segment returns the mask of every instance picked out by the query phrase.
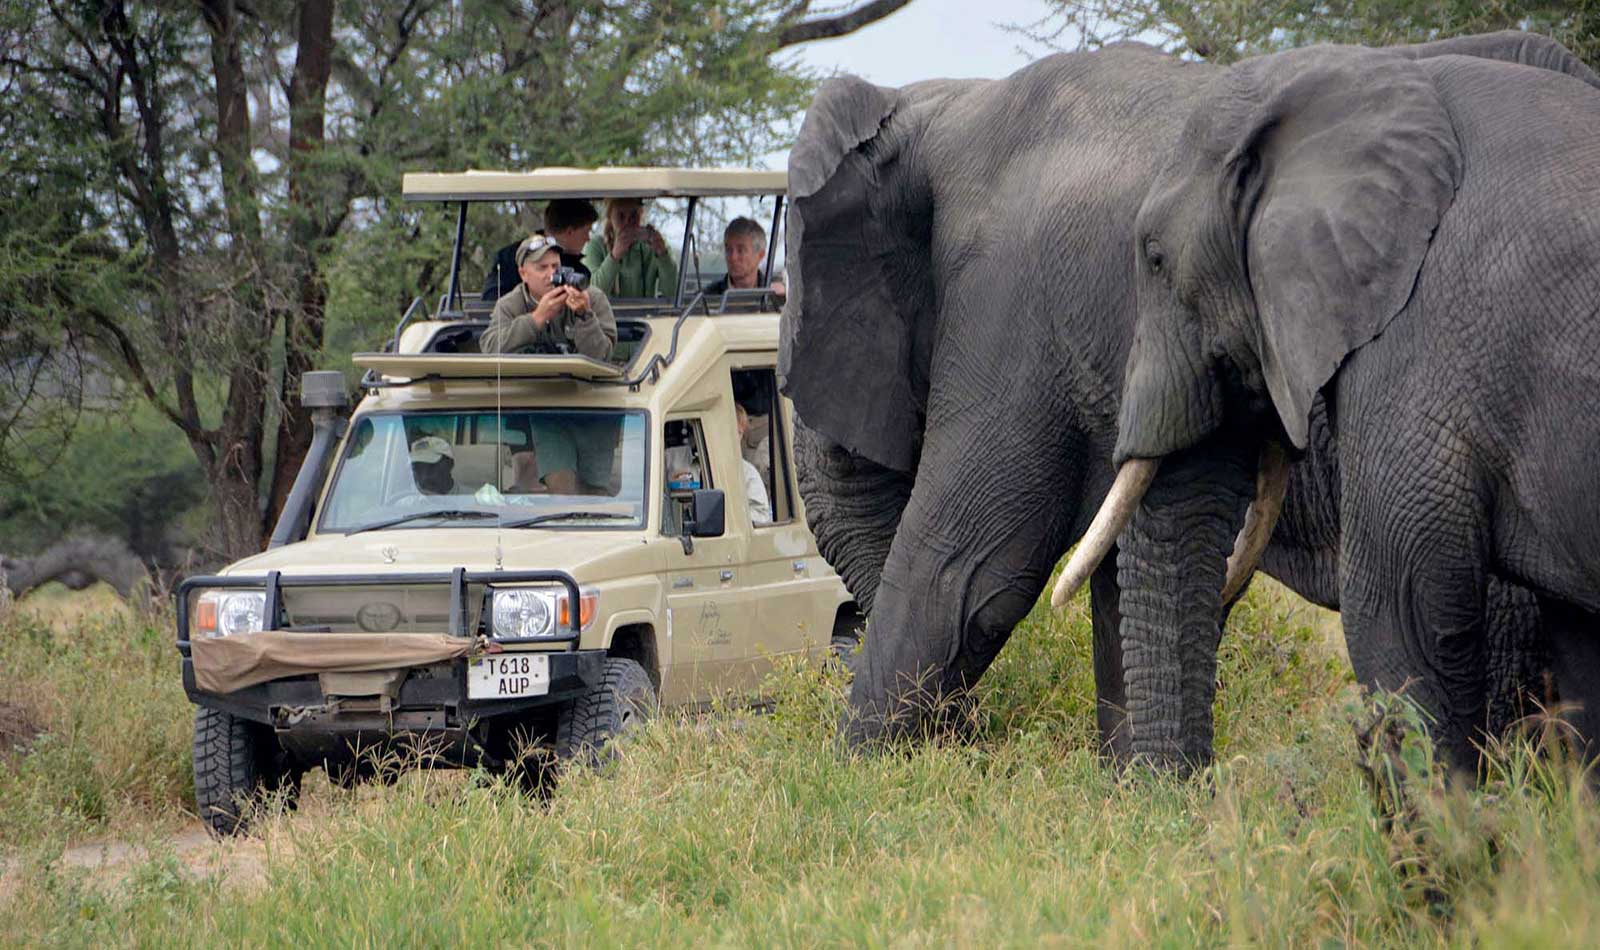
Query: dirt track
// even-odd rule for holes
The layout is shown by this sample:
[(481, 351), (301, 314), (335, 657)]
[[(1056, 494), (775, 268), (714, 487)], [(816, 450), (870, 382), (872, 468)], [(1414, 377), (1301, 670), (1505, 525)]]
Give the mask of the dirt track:
[[(139, 866), (152, 858), (171, 854), (188, 875), (219, 877), (226, 887), (251, 890), (264, 886), (266, 879), (266, 845), (260, 838), (248, 837), (219, 842), (208, 835), (199, 824), (195, 824), (175, 833), (154, 837), (149, 842), (107, 841), (77, 845), (64, 850), (59, 863), (61, 867), (83, 872), (96, 884), (106, 887), (118, 886)], [(0, 863), (0, 900), (10, 900), (19, 878), (10, 863)]]

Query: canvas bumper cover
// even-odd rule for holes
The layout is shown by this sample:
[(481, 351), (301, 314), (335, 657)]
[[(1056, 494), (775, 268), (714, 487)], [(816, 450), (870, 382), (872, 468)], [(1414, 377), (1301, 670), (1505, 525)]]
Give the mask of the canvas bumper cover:
[(413, 667), (453, 660), (474, 653), (481, 647), (478, 639), (437, 634), (299, 633), (270, 631), (218, 637), (198, 637), (191, 641), (191, 655), (196, 687), (210, 693), (228, 693), (280, 678), (319, 673), (367, 671)]

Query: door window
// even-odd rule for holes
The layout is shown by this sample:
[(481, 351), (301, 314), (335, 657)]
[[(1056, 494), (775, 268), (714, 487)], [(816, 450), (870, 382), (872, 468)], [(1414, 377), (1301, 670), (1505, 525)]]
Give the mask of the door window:
[[(748, 472), (752, 469), (764, 492), (770, 517), (765, 520), (752, 516), (753, 525), (758, 528), (768, 524), (783, 524), (794, 520), (793, 486), (789, 474), (789, 443), (783, 434), (782, 401), (778, 393), (775, 371), (770, 367), (732, 369), (731, 382), (737, 416), (744, 431), (740, 440), (740, 453)], [(755, 491), (747, 491), (747, 505), (754, 512), (758, 507)]]

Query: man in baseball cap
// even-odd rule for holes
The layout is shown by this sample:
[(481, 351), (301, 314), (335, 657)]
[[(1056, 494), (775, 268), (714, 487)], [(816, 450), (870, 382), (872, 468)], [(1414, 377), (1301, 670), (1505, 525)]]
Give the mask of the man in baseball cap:
[(454, 457), (452, 448), (449, 442), (439, 436), (421, 436), (410, 445), (409, 457), (416, 486), (421, 494), (450, 494), (455, 492), (456, 488), (453, 478)]
[(518, 246), (515, 258), (521, 283), (497, 301), (490, 324), (480, 337), (480, 349), (486, 353), (553, 353), (574, 352), (600, 360), (608, 359), (617, 338), (616, 322), (608, 300), (602, 292), (588, 288), (580, 290), (566, 282), (571, 272), (562, 272), (562, 282), (555, 279), (561, 266), (561, 246), (554, 237), (535, 233)]

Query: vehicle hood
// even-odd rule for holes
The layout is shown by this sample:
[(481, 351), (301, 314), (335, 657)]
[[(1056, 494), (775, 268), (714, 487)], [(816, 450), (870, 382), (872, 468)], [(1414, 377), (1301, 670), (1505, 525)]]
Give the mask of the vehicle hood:
[(565, 570), (584, 583), (602, 580), (609, 576), (603, 564), (608, 556), (638, 549), (647, 539), (639, 530), (577, 530), (456, 528), (400, 529), (396, 528), (345, 535), (327, 535), (284, 546), (233, 563), (223, 573), (252, 574), (274, 570), (296, 574), (400, 573), (441, 572), (464, 566), (469, 571), (495, 571), (497, 537), (503, 570)]

